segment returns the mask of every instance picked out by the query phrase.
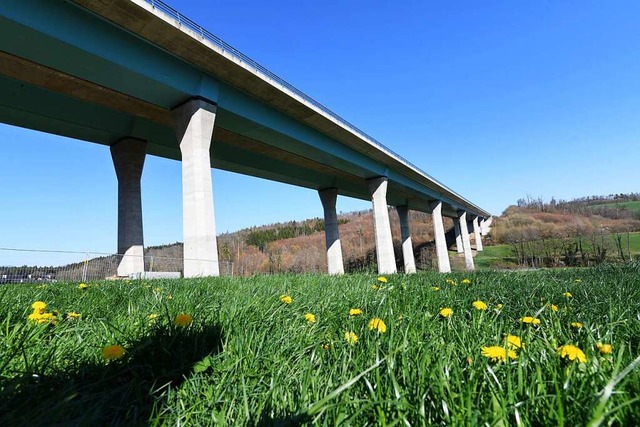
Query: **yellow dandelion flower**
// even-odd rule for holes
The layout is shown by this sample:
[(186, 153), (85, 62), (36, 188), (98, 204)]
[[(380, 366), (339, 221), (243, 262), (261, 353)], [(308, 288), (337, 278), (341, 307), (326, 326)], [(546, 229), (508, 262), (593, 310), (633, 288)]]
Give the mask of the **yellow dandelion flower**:
[(575, 278), (575, 283), (581, 283), (582, 281), (582, 279), (578, 278), (576, 280)]
[(79, 289), (83, 290), (87, 288), (89, 286), (84, 283), (80, 283), (78, 286)]
[(281, 302), (285, 303), (286, 304), (290, 304), (292, 303), (292, 299), (291, 296), (287, 295), (281, 295), (279, 298)]
[(387, 283), (388, 281), (386, 277), (382, 276), (381, 276), (377, 278), (377, 281), (383, 283)]
[(572, 361), (577, 360), (582, 363), (586, 363), (587, 361), (586, 357), (582, 350), (576, 346), (568, 344), (569, 345), (564, 345), (558, 348), (557, 350), (559, 354), (562, 358), (566, 358)]
[(430, 288), (434, 291), (439, 291), (440, 289), (440, 287), (434, 286), (433, 286)]
[(496, 308), (499, 310), (503, 308), (503, 304), (500, 303), (496, 305)]
[(454, 311), (450, 308), (443, 308), (439, 311), (439, 315), (444, 318), (447, 318), (452, 316), (453, 312)]
[(611, 344), (605, 344), (598, 342), (596, 345), (596, 346), (601, 353), (604, 354), (611, 354), (613, 349)]
[(473, 302), (472, 305), (476, 310), (480, 310), (482, 311), (487, 310), (488, 307), (487, 304), (480, 300), (477, 300)]
[(149, 320), (154, 320), (159, 317), (159, 315), (155, 313), (152, 313), (147, 316)]
[(446, 279), (445, 281), (446, 283), (451, 285), (453, 286), (457, 285), (456, 281), (452, 279)]
[(350, 331), (346, 331), (348, 332), (345, 332), (344, 337), (348, 344), (353, 345), (358, 341), (358, 337), (357, 336), (354, 332)]
[(378, 285), (374, 285), (376, 284), (372, 285), (372, 287), (374, 290), (378, 290), (382, 288)]
[(378, 318), (372, 318), (367, 327), (371, 330), (377, 329), (378, 333), (382, 333), (386, 332), (387, 328), (386, 324), (384, 323), (382, 319)]
[(357, 316), (362, 314), (362, 310), (358, 308), (353, 308), (349, 310), (349, 316)]
[(188, 326), (192, 323), (193, 319), (191, 315), (183, 313), (177, 314), (174, 320), (174, 324), (181, 327), (186, 327)]
[(540, 324), (540, 320), (537, 318), (529, 316), (525, 316), (520, 319), (521, 322), (524, 323), (529, 324), (538, 325)]
[(108, 360), (117, 359), (123, 357), (123, 356), (125, 352), (125, 348), (119, 345), (109, 345), (111, 346), (104, 347), (102, 351), (102, 355), (104, 359)]
[(322, 344), (322, 349), (325, 350), (329, 350), (330, 348), (330, 344), (326, 343)]
[(39, 301), (37, 301), (33, 303), (31, 307), (33, 308), (34, 312), (34, 313), (38, 313), (41, 314), (45, 312), (47, 305), (45, 302)]
[(489, 358), (492, 362), (504, 362), (510, 359), (517, 359), (517, 355), (515, 351), (510, 349), (508, 350), (503, 347), (497, 346), (491, 346), (487, 347), (481, 347), (482, 356)]
[(465, 278), (460, 282), (463, 284), (471, 284), (471, 280), (467, 278)]
[(557, 305), (551, 304), (547, 304), (547, 307), (553, 311), (553, 312), (557, 312), (558, 310), (558, 309)]
[(583, 324), (580, 322), (572, 322), (571, 325), (573, 328), (579, 329), (583, 327)]
[(569, 292), (565, 292), (561, 295), (567, 298), (571, 298), (574, 296)]
[(519, 337), (514, 335), (507, 335), (505, 338), (505, 343), (506, 341), (508, 347), (514, 349), (519, 349), (524, 348), (524, 345)]
[(304, 316), (305, 320), (307, 320), (308, 323), (312, 323), (311, 324), (316, 322), (316, 317), (314, 314), (310, 313), (306, 313)]
[(72, 312), (68, 312), (67, 314), (67, 318), (76, 319), (81, 317), (81, 315), (80, 313)]

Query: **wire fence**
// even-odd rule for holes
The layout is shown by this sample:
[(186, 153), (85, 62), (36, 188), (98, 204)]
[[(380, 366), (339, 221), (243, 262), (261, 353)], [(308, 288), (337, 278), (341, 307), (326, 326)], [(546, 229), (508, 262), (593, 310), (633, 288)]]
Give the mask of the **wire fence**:
[[(68, 282), (82, 282), (123, 278), (117, 275), (119, 265), (125, 255), (94, 252), (43, 250), (39, 250), (8, 248), (0, 248), (0, 284), (13, 283)], [(144, 265), (144, 272), (130, 274), (126, 277), (130, 279), (176, 278), (183, 277), (184, 267), (184, 258), (151, 255), (142, 257)], [(234, 263), (229, 261), (218, 261), (220, 275), (234, 276)]]

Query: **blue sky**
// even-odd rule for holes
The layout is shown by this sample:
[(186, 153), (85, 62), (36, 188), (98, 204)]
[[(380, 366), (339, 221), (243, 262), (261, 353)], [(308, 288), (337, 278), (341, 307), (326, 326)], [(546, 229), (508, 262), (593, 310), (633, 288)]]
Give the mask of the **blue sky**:
[[(518, 1), (421, 1), (227, 2), (199, 0), (169, 4), (328, 107), (475, 204), (497, 215), (524, 195), (570, 199), (586, 195), (639, 191), (640, 179), (640, 39), (636, 17), (640, 16), (640, 2), (634, 1)], [(117, 185), (108, 147), (0, 125), (1, 181), (0, 247), (111, 252), (116, 250)], [(213, 170), (213, 183), (218, 233), (273, 222), (322, 216), (322, 209), (316, 192), (245, 176)], [(142, 184), (145, 244), (152, 245), (182, 241), (180, 163), (147, 156)], [(368, 209), (368, 202), (339, 198), (338, 211)], [(0, 251), (0, 265), (30, 261), (24, 256)]]

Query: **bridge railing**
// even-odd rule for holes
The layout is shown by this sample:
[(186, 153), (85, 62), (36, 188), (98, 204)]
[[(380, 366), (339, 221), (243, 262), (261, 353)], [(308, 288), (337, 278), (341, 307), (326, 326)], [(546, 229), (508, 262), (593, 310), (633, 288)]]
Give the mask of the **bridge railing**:
[(341, 117), (325, 106), (284, 80), (238, 50), (185, 16), (181, 14), (170, 6), (159, 0), (143, 0), (155, 9), (161, 12), (177, 22), (178, 26), (184, 26), (220, 48), (224, 51), (231, 54), (257, 72), (259, 72), (284, 88), (292, 92), (330, 117), (334, 120), (361, 137), (387, 154), (401, 161), (443, 188), (456, 195), (456, 193), (403, 157), (389, 149), (377, 140), (346, 120)]

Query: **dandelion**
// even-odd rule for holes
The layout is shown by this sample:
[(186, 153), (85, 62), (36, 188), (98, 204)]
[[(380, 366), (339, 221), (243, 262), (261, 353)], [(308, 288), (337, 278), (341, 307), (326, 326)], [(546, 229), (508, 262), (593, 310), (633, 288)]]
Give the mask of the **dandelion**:
[(510, 349), (508, 350), (503, 347), (497, 346), (491, 346), (487, 347), (481, 347), (482, 356), (489, 358), (492, 362), (504, 362), (510, 359), (517, 359), (517, 355), (515, 351)]
[(384, 323), (382, 319), (378, 318), (375, 318), (371, 319), (368, 325), (369, 330), (372, 330), (377, 329), (378, 333), (382, 333), (386, 332), (387, 328), (385, 323)]
[(33, 303), (31, 307), (33, 308), (35, 314), (36, 313), (41, 314), (45, 313), (45, 312), (47, 305), (45, 302), (39, 301), (37, 301)]
[(496, 308), (499, 310), (503, 308), (503, 304), (500, 303), (496, 305)]
[(69, 319), (73, 319), (80, 318), (82, 314), (74, 312), (70, 312), (65, 316)]
[(467, 278), (465, 278), (460, 282), (463, 284), (471, 284), (471, 280)]
[(569, 292), (565, 292), (561, 295), (567, 298), (571, 298), (574, 296)]
[(453, 312), (454, 311), (450, 308), (443, 308), (439, 311), (439, 315), (444, 318), (447, 318), (452, 316)]
[(281, 302), (286, 304), (290, 304), (292, 303), (292, 299), (291, 296), (287, 295), (281, 295), (279, 298)]
[(362, 314), (362, 310), (358, 308), (353, 308), (349, 310), (349, 316), (357, 316)]
[(583, 327), (583, 324), (580, 322), (572, 322), (571, 325), (573, 328), (579, 329)]
[(575, 283), (582, 283), (582, 279), (578, 278), (576, 280), (575, 278)]
[(377, 278), (377, 281), (382, 283), (386, 283), (385, 284), (389, 281), (388, 280), (386, 277), (382, 276), (381, 276)]
[(434, 291), (439, 291), (440, 289), (440, 287), (434, 286), (433, 286), (430, 288)]
[(314, 314), (310, 313), (306, 313), (304, 316), (305, 320), (307, 320), (308, 323), (312, 324), (316, 322), (316, 317)]
[(124, 356), (125, 350), (121, 345), (109, 345), (111, 346), (104, 347), (102, 351), (102, 355), (105, 360), (119, 359), (120, 358)]
[(538, 318), (527, 316), (520, 318), (520, 322), (528, 324), (538, 325), (540, 324), (540, 320)]
[(78, 285), (78, 289), (79, 289), (83, 290), (88, 288), (88, 284), (87, 286), (85, 283), (81, 283)]
[(358, 341), (358, 337), (357, 336), (354, 332), (350, 331), (346, 331), (348, 332), (345, 332), (344, 337), (348, 344), (353, 345)]
[(181, 327), (186, 327), (188, 326), (192, 323), (193, 319), (191, 315), (183, 313), (177, 314), (174, 320), (174, 324)]
[(451, 279), (447, 279), (444, 281), (448, 284), (453, 285), (451, 286), (456, 286), (457, 284), (455, 280)]
[(566, 358), (572, 361), (577, 360), (582, 363), (586, 363), (587, 360), (585, 355), (579, 347), (572, 345), (568, 344), (560, 347), (557, 350), (559, 354), (562, 358)]
[(331, 348), (330, 345), (331, 344), (325, 343), (323, 344), (322, 345), (322, 349), (325, 350), (329, 350)]
[(554, 312), (557, 312), (558, 310), (558, 306), (553, 304), (549, 304), (546, 306)]
[(381, 289), (381, 286), (375, 284), (373, 286), (372, 284), (372, 288), (375, 290), (377, 290)]
[(601, 353), (604, 354), (611, 354), (613, 349), (611, 344), (605, 344), (598, 342), (596, 345), (596, 346)]
[(159, 316), (158, 314), (154, 313), (147, 315), (148, 320), (152, 321), (158, 318)]
[(524, 348), (524, 346), (519, 337), (514, 335), (507, 335), (504, 340), (507, 344), (508, 347), (512, 349), (519, 349)]
[(472, 305), (476, 310), (480, 310), (482, 311), (487, 310), (488, 307), (487, 304), (480, 300), (477, 300), (473, 302)]

